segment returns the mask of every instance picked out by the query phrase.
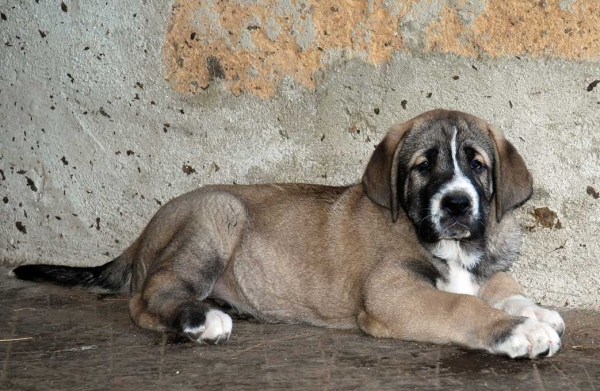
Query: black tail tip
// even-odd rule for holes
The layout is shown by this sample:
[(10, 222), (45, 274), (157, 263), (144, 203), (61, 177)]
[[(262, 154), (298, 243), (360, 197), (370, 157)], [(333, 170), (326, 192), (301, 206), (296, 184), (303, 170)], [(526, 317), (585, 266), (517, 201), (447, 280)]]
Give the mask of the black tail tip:
[(23, 265), (13, 269), (8, 273), (10, 277), (13, 277), (21, 280), (38, 282), (47, 281), (47, 276), (45, 272), (44, 274), (45, 269), (43, 265)]
[(89, 282), (93, 274), (89, 272), (88, 268), (76, 268), (64, 266), (40, 264), (33, 264), (20, 266), (12, 270), (13, 275), (18, 279), (26, 281), (44, 283), (50, 283), (58, 285), (71, 287), (75, 286), (84, 285)]
[(130, 282), (128, 281), (130, 274), (129, 269), (122, 270), (118, 269), (121, 265), (113, 261), (104, 265), (93, 267), (77, 267), (43, 264), (24, 265), (14, 268), (9, 274), (18, 279), (32, 282), (49, 283), (65, 287), (77, 287), (86, 290), (100, 290), (105, 293), (110, 292), (119, 291)]

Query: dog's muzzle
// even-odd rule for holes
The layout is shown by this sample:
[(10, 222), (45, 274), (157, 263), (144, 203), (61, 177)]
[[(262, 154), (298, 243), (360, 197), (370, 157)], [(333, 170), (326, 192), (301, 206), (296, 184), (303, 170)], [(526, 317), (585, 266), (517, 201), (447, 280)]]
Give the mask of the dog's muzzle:
[(432, 206), (436, 212), (433, 217), (435, 225), (441, 239), (461, 239), (471, 237), (473, 227), (476, 223), (476, 210), (474, 207), (474, 201), (471, 195), (462, 191), (452, 191), (442, 195), (437, 203)]

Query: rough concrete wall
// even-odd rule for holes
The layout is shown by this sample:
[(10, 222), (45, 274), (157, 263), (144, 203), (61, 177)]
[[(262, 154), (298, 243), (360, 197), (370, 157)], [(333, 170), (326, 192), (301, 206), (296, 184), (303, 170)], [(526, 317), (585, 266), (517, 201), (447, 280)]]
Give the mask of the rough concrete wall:
[(524, 156), (535, 177), (535, 197), (520, 211), (520, 222), (526, 233), (522, 256), (513, 272), (535, 299), (545, 304), (600, 308), (600, 200), (596, 191), (600, 189), (600, 85), (598, 2), (593, 0), (561, 1), (406, 0), (400, 1), (180, 1), (167, 4), (156, 0), (34, 2), (0, 2), (0, 255), (7, 262), (37, 262), (96, 265), (111, 259), (134, 239), (160, 204), (179, 194), (207, 183), (307, 182), (342, 185), (358, 181), (370, 153), (390, 125), (436, 107), (468, 111), (500, 126)]
[(272, 0), (250, 1), (213, 1), (181, 0), (174, 5), (169, 21), (165, 49), (166, 76), (181, 93), (196, 94), (207, 88), (212, 78), (224, 79), (226, 87), (237, 95), (247, 90), (262, 97), (274, 96), (280, 81), (287, 76), (307, 88), (315, 88), (314, 72), (332, 67), (332, 63), (354, 58), (380, 66), (390, 61), (393, 54), (399, 50), (422, 52), (452, 53), (473, 58), (516, 56), (526, 54), (533, 58), (544, 57), (572, 59), (597, 59), (600, 53), (600, 3), (595, 1), (573, 1), (521, 0), (488, 2), (484, 0), (403, 0), (399, 1), (377, 0), (326, 0), (300, 1)]

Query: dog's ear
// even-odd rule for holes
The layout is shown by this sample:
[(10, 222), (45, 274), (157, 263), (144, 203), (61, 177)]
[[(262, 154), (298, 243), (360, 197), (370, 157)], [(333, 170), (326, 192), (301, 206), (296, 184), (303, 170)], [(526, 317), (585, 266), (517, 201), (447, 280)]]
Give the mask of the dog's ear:
[(493, 125), (489, 125), (489, 132), (494, 144), (494, 157), (495, 159), (493, 172), (494, 180), (496, 215), (497, 221), (500, 222), (505, 213), (516, 208), (524, 203), (531, 197), (533, 190), (533, 182), (532, 177), (526, 166), (524, 161), (515, 148), (509, 141), (505, 139), (501, 131)]
[(384, 138), (376, 148), (371, 157), (362, 179), (364, 191), (369, 198), (377, 204), (390, 210), (392, 215), (392, 221), (396, 222), (399, 213), (398, 186), (398, 175), (399, 153), (405, 138), (412, 126), (412, 121), (398, 124), (392, 126)]

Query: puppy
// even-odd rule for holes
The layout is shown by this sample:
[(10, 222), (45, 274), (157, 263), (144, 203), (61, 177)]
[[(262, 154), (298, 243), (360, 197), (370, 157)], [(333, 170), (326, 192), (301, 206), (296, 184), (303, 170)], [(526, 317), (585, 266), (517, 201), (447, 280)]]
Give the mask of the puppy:
[(178, 197), (161, 207), (134, 243), (113, 261), (98, 267), (77, 268), (61, 266), (32, 265), (15, 268), (17, 278), (114, 293), (129, 288), (131, 318), (140, 328), (181, 334), (197, 342), (218, 343), (228, 339), (232, 329), (231, 317), (206, 303), (207, 298), (223, 300), (240, 311), (267, 322), (300, 323), (333, 328), (357, 329), (373, 336), (444, 344), (451, 343), (517, 358), (551, 356), (560, 349), (565, 324), (557, 312), (541, 308), (526, 298), (519, 286), (506, 272), (519, 253), (520, 231), (511, 213), (532, 194), (532, 179), (521, 156), (497, 128), (469, 114), (454, 111), (434, 110), (391, 128), (370, 159), (361, 183), (345, 187), (294, 184), (206, 186)]

